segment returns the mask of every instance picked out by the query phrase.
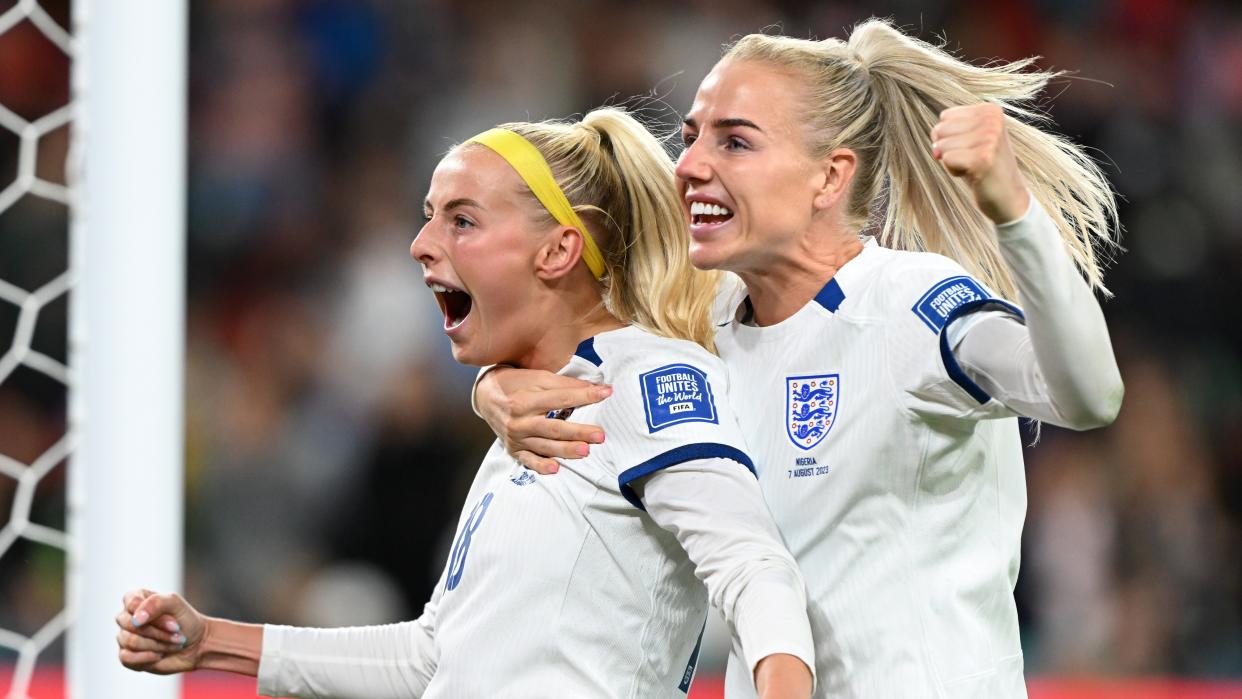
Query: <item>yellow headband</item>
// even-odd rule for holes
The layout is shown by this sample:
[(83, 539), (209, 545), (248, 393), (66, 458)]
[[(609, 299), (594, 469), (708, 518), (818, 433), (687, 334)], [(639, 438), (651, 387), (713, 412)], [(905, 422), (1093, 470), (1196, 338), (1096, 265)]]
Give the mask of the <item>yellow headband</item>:
[(582, 234), (584, 245), (582, 256), (588, 267), (597, 280), (602, 278), (606, 270), (603, 255), (587, 228), (572, 207), (554, 178), (549, 166), (537, 148), (519, 134), (505, 129), (493, 128), (472, 138), (468, 142), (476, 142), (489, 148), (505, 159), (522, 178), (547, 211), (562, 225), (574, 228)]

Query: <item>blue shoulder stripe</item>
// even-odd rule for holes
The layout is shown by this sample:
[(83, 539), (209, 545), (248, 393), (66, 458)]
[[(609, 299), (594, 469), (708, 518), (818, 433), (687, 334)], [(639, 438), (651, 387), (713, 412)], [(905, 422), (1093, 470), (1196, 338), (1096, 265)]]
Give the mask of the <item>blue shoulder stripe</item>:
[(992, 397), (968, 376), (960, 366), (948, 345), (948, 339), (946, 330), (953, 321), (969, 313), (989, 305), (999, 305), (1017, 314), (1020, 318), (1024, 318), (1022, 311), (1016, 306), (998, 298), (984, 298), (966, 302), (953, 309), (947, 316), (938, 332), (941, 358), (949, 377), (969, 394), (981, 405), (987, 403)]
[(634, 506), (645, 511), (645, 507), (629, 485), (633, 481), (668, 467), (689, 461), (702, 459), (721, 458), (733, 460), (744, 466), (754, 475), (755, 469), (753, 462), (746, 453), (734, 447), (718, 443), (692, 443), (671, 449), (621, 473), (617, 479), (622, 495)]

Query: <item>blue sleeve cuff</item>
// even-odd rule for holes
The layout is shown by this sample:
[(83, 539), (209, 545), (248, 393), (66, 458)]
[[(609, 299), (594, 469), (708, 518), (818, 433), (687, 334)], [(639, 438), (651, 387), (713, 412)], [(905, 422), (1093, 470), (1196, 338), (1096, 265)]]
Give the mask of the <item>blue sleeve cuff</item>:
[(940, 332), (939, 340), (941, 357), (948, 376), (981, 405), (986, 404), (992, 397), (969, 377), (959, 365), (948, 344), (947, 330), (953, 321), (985, 306), (994, 305), (1000, 306), (1014, 313), (1020, 318), (1026, 319), (1020, 308), (1006, 301), (996, 298), (986, 298), (968, 302), (954, 309), (945, 320)]
[(721, 458), (733, 460), (745, 466), (751, 473), (755, 475), (755, 468), (751, 459), (746, 453), (732, 446), (716, 443), (695, 443), (681, 446), (665, 452), (647, 461), (626, 470), (619, 475), (618, 482), (621, 494), (632, 504), (645, 512), (645, 507), (631, 487), (630, 483), (667, 467), (694, 460)]

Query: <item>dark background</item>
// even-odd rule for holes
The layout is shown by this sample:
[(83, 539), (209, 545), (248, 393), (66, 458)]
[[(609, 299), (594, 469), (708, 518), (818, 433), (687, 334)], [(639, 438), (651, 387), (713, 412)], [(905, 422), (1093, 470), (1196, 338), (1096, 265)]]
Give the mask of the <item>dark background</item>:
[[(1042, 55), (1039, 66), (1073, 71), (1050, 91), (1058, 130), (1093, 148), (1122, 195), (1123, 254), (1105, 279), (1117, 297), (1104, 304), (1128, 392), (1121, 416), (1107, 429), (1076, 435), (1048, 427), (1027, 456), (1030, 503), (1018, 595), (1030, 674), (1242, 676), (1239, 522), (1242, 506), (1242, 325), (1235, 292), (1242, 252), (1242, 12), (1234, 3), (1161, 0), (1060, 0), (998, 3), (932, 2), (484, 2), (477, 0), (216, 0), (191, 3), (187, 377), (187, 595), (209, 614), (296, 624), (352, 624), (416, 617), (438, 574), (465, 487), (491, 439), (467, 402), (473, 371), (453, 364), (435, 305), (406, 249), (420, 225), (420, 202), (437, 157), (456, 141), (504, 120), (566, 116), (647, 94), (652, 119), (672, 125), (728, 39), (766, 27), (796, 36), (840, 36), (869, 15), (889, 16), (923, 39), (947, 38), (949, 46), (974, 61)], [(67, 264), (65, 207), (28, 195), (0, 214), (0, 279), (30, 291), (55, 276)], [(0, 36), (0, 104), (27, 119), (46, 114), (68, 101), (68, 60), (27, 23)], [(0, 455), (28, 464), (64, 433), (64, 387), (25, 367), (0, 382)], [(61, 609), (64, 559), (55, 549), (21, 540), (0, 557), (0, 625), (29, 635)], [(41, 482), (31, 520), (63, 528), (63, 466)], [(45, 308), (33, 342), (37, 349), (64, 360), (64, 300)], [(68, 131), (62, 128), (40, 141), (39, 175), (62, 183)], [(16, 173), (18, 137), (0, 128), (0, 190)], [(18, 308), (0, 300), (0, 355), (13, 338)], [(16, 482), (0, 474), (0, 523), (8, 521)], [(42, 3), (67, 27), (67, 0)]]

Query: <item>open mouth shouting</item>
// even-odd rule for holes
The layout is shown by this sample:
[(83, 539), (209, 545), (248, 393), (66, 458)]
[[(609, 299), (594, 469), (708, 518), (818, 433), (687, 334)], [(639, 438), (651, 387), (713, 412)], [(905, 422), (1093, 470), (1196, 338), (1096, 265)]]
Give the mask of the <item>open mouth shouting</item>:
[(463, 324), (470, 313), (473, 303), (471, 296), (463, 290), (451, 287), (444, 284), (428, 280), (427, 284), (435, 294), (438, 304), (444, 316), (444, 329), (448, 334), (457, 329)]

